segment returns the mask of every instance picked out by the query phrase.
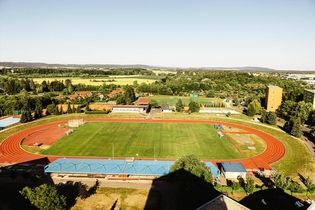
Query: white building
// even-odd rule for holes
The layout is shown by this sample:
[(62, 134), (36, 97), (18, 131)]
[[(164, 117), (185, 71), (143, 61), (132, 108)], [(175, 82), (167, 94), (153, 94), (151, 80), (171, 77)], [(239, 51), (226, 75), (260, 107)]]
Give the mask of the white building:
[(112, 111), (114, 113), (145, 113), (147, 110), (148, 106), (134, 105), (115, 105), (117, 106), (113, 106)]
[(222, 162), (221, 165), (221, 171), (225, 178), (228, 179), (236, 179), (240, 177), (244, 179), (246, 179), (246, 170), (244, 166), (239, 162)]

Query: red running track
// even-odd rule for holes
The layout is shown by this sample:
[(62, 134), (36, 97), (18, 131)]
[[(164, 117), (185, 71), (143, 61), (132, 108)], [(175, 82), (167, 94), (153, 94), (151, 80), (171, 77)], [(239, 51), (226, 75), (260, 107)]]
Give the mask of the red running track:
[[(98, 122), (132, 122), (155, 123), (180, 123), (203, 124), (220, 124), (233, 127), (242, 129), (247, 133), (255, 134), (261, 138), (266, 142), (266, 148), (261, 154), (254, 156), (250, 158), (238, 159), (226, 160), (228, 159), (220, 160), (204, 160), (207, 161), (211, 161), (215, 163), (225, 161), (240, 162), (244, 165), (246, 169), (253, 170), (261, 168), (270, 169), (270, 164), (271, 164), (279, 160), (284, 156), (285, 152), (285, 147), (282, 143), (272, 136), (262, 131), (239, 124), (234, 123), (230, 123), (218, 121), (192, 120), (155, 120), (133, 119), (124, 119), (102, 118), (96, 118), (92, 119), (85, 119), (85, 121)], [(22, 131), (13, 135), (9, 136), (0, 146), (0, 163), (5, 164), (14, 164), (37, 160), (39, 159), (46, 158), (51, 162), (60, 156), (48, 156), (37, 154), (30, 153), (26, 151), (21, 148), (22, 141), (26, 138), (30, 138), (30, 136), (36, 132), (42, 131), (51, 128), (55, 127), (59, 124), (65, 124), (67, 121), (60, 121), (33, 127)], [(105, 158), (103, 157), (87, 157), (90, 158)]]

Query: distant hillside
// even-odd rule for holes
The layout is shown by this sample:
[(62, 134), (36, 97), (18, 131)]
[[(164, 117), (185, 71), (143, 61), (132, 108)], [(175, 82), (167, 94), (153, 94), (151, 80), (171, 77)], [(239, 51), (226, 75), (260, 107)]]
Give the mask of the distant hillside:
[(267, 72), (278, 71), (276, 70), (271, 68), (259, 67), (199, 67), (201, 68), (194, 67), (190, 68), (166, 67), (162, 67), (138, 64), (123, 65), (113, 64), (49, 64), (45, 63), (27, 62), (0, 62), (0, 66), (6, 67), (19, 68), (55, 68), (84, 69), (98, 69), (121, 68), (141, 68), (148, 69), (171, 70), (182, 70), (187, 71), (191, 70), (196, 71), (212, 71), (216, 70), (231, 71), (239, 71), (260, 72)]
[(104, 68), (108, 69), (109, 68), (153, 68), (152, 66), (136, 64), (134, 65), (125, 65), (105, 64), (52, 64), (42, 63), (24, 62), (0, 62), (0, 66), (18, 68), (74, 68), (76, 69), (81, 68), (85, 69)]

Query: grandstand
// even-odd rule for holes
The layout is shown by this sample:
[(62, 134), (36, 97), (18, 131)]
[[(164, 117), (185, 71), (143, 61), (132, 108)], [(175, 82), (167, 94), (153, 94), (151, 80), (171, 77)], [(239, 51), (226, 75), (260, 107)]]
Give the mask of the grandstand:
[(0, 130), (4, 129), (5, 128), (15, 124), (19, 122), (20, 122), (20, 118), (12, 117), (8, 117), (0, 119)]
[[(49, 164), (45, 166), (45, 173), (61, 175), (77, 175), (84, 176), (101, 174), (102, 175), (117, 175), (140, 176), (152, 176), (157, 177), (165, 175), (169, 173), (170, 169), (174, 162), (175, 161), (140, 160), (136, 160), (132, 161), (128, 160), (121, 160), (99, 159), (87, 159), (65, 158), (60, 158)], [(210, 169), (214, 177), (218, 177), (220, 173), (219, 169), (215, 165), (210, 162), (205, 163)]]

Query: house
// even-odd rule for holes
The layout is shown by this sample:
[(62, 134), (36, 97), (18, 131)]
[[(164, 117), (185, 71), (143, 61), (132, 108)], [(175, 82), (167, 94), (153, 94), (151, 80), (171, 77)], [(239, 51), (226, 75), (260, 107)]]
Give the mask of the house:
[(223, 194), (221, 194), (198, 208), (195, 210), (251, 210), (233, 199)]
[(124, 93), (126, 92), (122, 89), (120, 88), (117, 89), (113, 90), (109, 93), (106, 95), (110, 98), (112, 98)]
[(104, 94), (100, 93), (97, 93), (97, 97), (102, 101), (105, 97)]
[(68, 96), (69, 99), (71, 100), (80, 99), (84, 99), (90, 97), (92, 97), (93, 93), (92, 95), (92, 92), (88, 91), (78, 91), (73, 94)]
[(137, 105), (141, 105), (148, 106), (150, 104), (151, 100), (149, 98), (145, 97), (141, 97), (134, 103)]
[(222, 162), (220, 163), (221, 167), (221, 171), (225, 178), (228, 179), (236, 179), (240, 177), (244, 179), (246, 179), (246, 172), (247, 174), (245, 167), (239, 162)]

